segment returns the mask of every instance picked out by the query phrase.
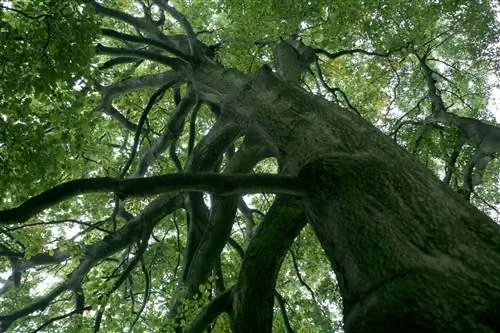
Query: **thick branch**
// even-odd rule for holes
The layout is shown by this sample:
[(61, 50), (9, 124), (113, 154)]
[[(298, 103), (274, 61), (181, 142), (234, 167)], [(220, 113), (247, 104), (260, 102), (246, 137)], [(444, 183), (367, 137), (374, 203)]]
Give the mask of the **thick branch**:
[(137, 29), (146, 31), (152, 35), (159, 35), (160, 33), (155, 25), (149, 21), (142, 18), (135, 17), (129, 14), (113, 9), (105, 7), (93, 0), (87, 0), (87, 2), (91, 4), (96, 12), (102, 15), (124, 22), (133, 26)]
[(183, 62), (177, 58), (168, 57), (158, 53), (136, 49), (135, 49), (108, 47), (101, 44), (97, 44), (96, 49), (96, 54), (100, 54), (116, 56), (123, 56), (132, 58), (143, 59), (154, 61), (165, 65), (170, 67), (174, 69), (182, 69)]
[(0, 211), (0, 224), (19, 223), (24, 222), (34, 215), (56, 204), (75, 196), (88, 193), (115, 192), (122, 196), (136, 196), (151, 195), (169, 192), (184, 191), (207, 192), (216, 193), (220, 196), (267, 192), (303, 196), (305, 192), (301, 183), (297, 178), (269, 174), (247, 175), (223, 175), (215, 173), (186, 173), (184, 174), (171, 174), (142, 178), (119, 180), (115, 178), (107, 177), (74, 180), (64, 183), (42, 193), (26, 201), (18, 207)]
[(107, 37), (113, 38), (122, 41), (127, 41), (135, 43), (145, 44), (159, 48), (169, 52), (182, 59), (188, 61), (189, 59), (183, 52), (176, 48), (168, 44), (158, 40), (150, 38), (122, 33), (111, 29), (101, 29), (102, 34)]
[(189, 327), (184, 330), (185, 333), (202, 333), (207, 328), (209, 324), (213, 322), (222, 312), (229, 312), (232, 299), (232, 287), (214, 299), (208, 304), (205, 306), (191, 323)]
[(99, 69), (102, 70), (108, 69), (121, 64), (125, 64), (142, 61), (143, 60), (137, 60), (136, 58), (132, 57), (117, 57), (109, 60), (99, 66)]
[(189, 22), (185, 16), (173, 7), (169, 5), (167, 1), (161, 0), (155, 0), (154, 2), (161, 8), (163, 7), (182, 27), (186, 33), (188, 40), (190, 52), (189, 55), (192, 57), (197, 55), (196, 49), (197, 43), (196, 35), (193, 30)]
[(273, 204), (251, 241), (245, 253), (238, 279), (233, 295), (232, 313), (235, 327), (237, 332), (255, 332), (266, 333), (272, 331), (272, 321), (276, 279), (284, 257), (296, 237), (305, 225), (306, 217), (303, 211), (291, 198), (283, 197), (278, 197)]
[(129, 92), (135, 91), (141, 89), (156, 88), (169, 83), (173, 84), (179, 82), (182, 78), (178, 72), (173, 71), (163, 72), (164, 73), (146, 75), (135, 77), (125, 80), (119, 82), (109, 86), (102, 86), (97, 88), (103, 95), (103, 100), (110, 103), (113, 98), (117, 96), (123, 95)]
[[(222, 197), (214, 196), (210, 214), (209, 223), (202, 240), (198, 246), (196, 252), (188, 269), (188, 274), (185, 282), (188, 296), (189, 298), (198, 291), (199, 285), (207, 279), (213, 267), (215, 260), (223, 249), (229, 237), (239, 201), (238, 197)], [(258, 146), (250, 146), (244, 144), (233, 157), (229, 162), (224, 172), (227, 173), (233, 173), (250, 172), (257, 163), (268, 156), (267, 152)]]

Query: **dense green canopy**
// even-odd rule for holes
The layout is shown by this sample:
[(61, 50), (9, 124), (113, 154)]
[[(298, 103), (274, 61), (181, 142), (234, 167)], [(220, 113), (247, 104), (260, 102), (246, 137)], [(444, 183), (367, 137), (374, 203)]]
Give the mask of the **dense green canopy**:
[[(172, 331), (177, 327), (196, 333), (201, 325), (210, 332), (230, 331), (232, 318), (225, 313), (212, 321), (201, 315), (211, 301), (223, 299), (239, 281), (243, 259), (255, 236), (264, 233), (267, 221), (297, 221), (299, 236), (290, 240), (276, 281), (273, 326), (274, 332), (340, 332), (342, 328), (342, 302), (331, 266), (304, 216), (271, 208), (278, 193), (301, 198), (305, 193), (270, 145), (264, 146), (258, 132), (241, 134), (224, 116), (240, 92), (234, 91), (218, 105), (207, 88), (188, 75), (219, 65), (249, 78), (270, 66), (277, 75), (297, 64), (277, 61), (279, 47), (294, 42), (312, 53), (309, 61), (297, 68), (300, 89), (336, 103), (373, 124), (416, 157), (450, 187), (494, 219), (498, 219), (499, 162), (494, 159), (500, 151), (500, 128), (493, 126), (498, 106), (486, 107), (500, 81), (499, 3), (486, 0), (399, 1), (350, 0), (176, 1), (168, 1), (0, 0), (0, 267), (0, 328), (20, 332), (42, 330), (49, 332), (141, 332)], [(189, 276), (193, 248), (203, 239), (205, 231), (194, 230), (194, 216), (206, 222), (219, 218), (234, 223), (213, 263), (192, 283)], [(287, 244), (286, 236), (276, 234), (272, 244)], [(281, 174), (256, 176), (252, 173)]]

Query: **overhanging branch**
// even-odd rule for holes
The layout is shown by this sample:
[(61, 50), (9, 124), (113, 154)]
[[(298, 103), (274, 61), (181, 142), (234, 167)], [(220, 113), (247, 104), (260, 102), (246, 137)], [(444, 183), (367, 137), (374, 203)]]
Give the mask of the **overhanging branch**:
[(174, 69), (182, 69), (183, 62), (179, 59), (165, 56), (158, 53), (135, 49), (122, 48), (108, 47), (101, 44), (97, 44), (96, 49), (96, 54), (100, 54), (116, 56), (123, 56), (133, 58), (141, 59), (145, 59), (157, 62), (165, 65), (170, 67)]
[(120, 96), (130, 92), (142, 89), (156, 88), (169, 83), (173, 84), (181, 82), (182, 78), (176, 71), (169, 71), (156, 74), (152, 74), (134, 77), (129, 79), (124, 80), (108, 86), (97, 86), (97, 88), (103, 95), (103, 104), (109, 104), (115, 96)]
[(141, 196), (180, 191), (193, 192), (211, 192), (222, 196), (231, 195), (240, 195), (252, 193), (275, 193), (299, 196), (305, 195), (305, 188), (298, 178), (271, 174), (259, 174), (255, 175), (239, 174), (223, 175), (215, 173), (185, 173), (183, 174), (170, 174), (151, 177), (119, 180), (111, 177), (104, 177), (74, 180), (64, 183), (31, 198), (15, 208), (0, 211), (0, 224), (21, 223), (33, 216), (54, 205), (75, 196), (90, 193), (114, 192), (124, 197), (131, 196)]
[(182, 59), (188, 61), (188, 57), (182, 52), (176, 48), (155, 39), (139, 36), (122, 33), (111, 29), (101, 29), (101, 33), (105, 36), (122, 41), (127, 41), (135, 43), (144, 44), (156, 47), (164, 50), (169, 52)]

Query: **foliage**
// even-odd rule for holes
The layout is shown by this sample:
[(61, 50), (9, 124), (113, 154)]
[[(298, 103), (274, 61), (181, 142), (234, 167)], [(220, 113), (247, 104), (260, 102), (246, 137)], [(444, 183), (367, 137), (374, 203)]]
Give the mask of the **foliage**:
[[(107, 14), (96, 1), (19, 0), (10, 2), (0, 0), (0, 155), (0, 209), (9, 209), (64, 181), (102, 176), (133, 178), (179, 172), (218, 171), (240, 167), (233, 157), (253, 147), (252, 138), (241, 138), (209, 154), (195, 150), (217, 130), (220, 111), (207, 103), (187, 84), (147, 84), (145, 78), (134, 87), (136, 78), (165, 72), (167, 65), (146, 59), (130, 59), (104, 69), (117, 54), (94, 54), (97, 43), (180, 58), (179, 54), (101, 34), (102, 27), (153, 39), (138, 28)], [(456, 128), (428, 123), (434, 106), (428, 98), (429, 89), (418, 58), (425, 58), (434, 72), (448, 113), (492, 121), (493, 115), (485, 108), (494, 84), (487, 79), (497, 60), (492, 50), (500, 35), (499, 25), (490, 1), (445, 0), (439, 1), (342, 1), (208, 1), (172, 1), (175, 8), (186, 16), (201, 41), (216, 50), (215, 62), (250, 74), (271, 63), (273, 43), (297, 35), (317, 52), (325, 85), (320, 85), (317, 67), (305, 76), (303, 87), (313, 93), (355, 110), (415, 155), (442, 179), (451, 168), (450, 187), (463, 190), (463, 175), (473, 147), (463, 149), (453, 164), (448, 163), (460, 138)], [(188, 226), (193, 215), (186, 206), (196, 203), (213, 210), (220, 198), (207, 195), (185, 199), (163, 197), (166, 212), (146, 230), (155, 216), (143, 221), (142, 226), (127, 236), (142, 234), (90, 266), (81, 279), (35, 312), (20, 317), (10, 328), (18, 332), (30, 332), (47, 323), (46, 332), (91, 332), (94, 326), (105, 332), (174, 330), (176, 326), (187, 327), (204, 307), (238, 282), (241, 259), (275, 200), (273, 195), (252, 194), (239, 203), (228, 242), (207, 278), (191, 293), (183, 284), (191, 231)], [(105, 253), (107, 241), (150, 208), (154, 199), (140, 194), (121, 203), (120, 191), (79, 195), (53, 206), (22, 224), (2, 224), (0, 240), (1, 315), (30, 305), (65, 281), (82, 264), (93, 245)], [(289, 324), (298, 332), (341, 331), (341, 300), (329, 264), (310, 227), (304, 228), (285, 256), (275, 289), (283, 300), (282, 309), (276, 296), (273, 326), (276, 332), (285, 332)], [(167, 36), (185, 34), (185, 29), (167, 13), (163, 24), (159, 7), (147, 1), (104, 1), (103, 5), (152, 22)], [(494, 161), (490, 163), (472, 201), (492, 215), (500, 199), (497, 189), (499, 165)], [(239, 159), (259, 158), (260, 163), (250, 166), (249, 171), (257, 173), (278, 173), (278, 162), (257, 150)], [(54, 318), (73, 310), (78, 286), (84, 289), (85, 308), (63, 318)], [(16, 261), (25, 262), (20, 285), (9, 289)], [(221, 316), (209, 326), (216, 332), (228, 331), (231, 324), (228, 316)], [(121, 88), (112, 97), (107, 89), (121, 83), (130, 84), (131, 89)], [(43, 255), (53, 258), (54, 262), (41, 264)], [(145, 172), (138, 172), (141, 161), (148, 164)], [(213, 213), (200, 212), (207, 223)], [(147, 104), (155, 105), (145, 118)], [(105, 96), (113, 100), (105, 106)], [(343, 56), (336, 52), (351, 50)]]

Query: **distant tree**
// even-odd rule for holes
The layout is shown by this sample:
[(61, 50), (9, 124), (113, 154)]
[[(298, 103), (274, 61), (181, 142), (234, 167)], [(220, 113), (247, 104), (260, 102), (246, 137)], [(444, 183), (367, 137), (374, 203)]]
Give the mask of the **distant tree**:
[(0, 176), (0, 330), (18, 332), (229, 332), (500, 332), (500, 228), (490, 217), (497, 218), (500, 130), (485, 106), (497, 82), (489, 74), (499, 72), (497, 7), (488, 1), (307, 1), (164, 1), (0, 1), (0, 162), (3, 170)]

